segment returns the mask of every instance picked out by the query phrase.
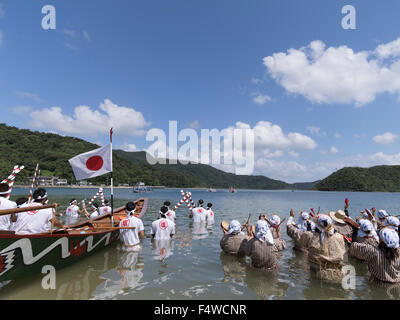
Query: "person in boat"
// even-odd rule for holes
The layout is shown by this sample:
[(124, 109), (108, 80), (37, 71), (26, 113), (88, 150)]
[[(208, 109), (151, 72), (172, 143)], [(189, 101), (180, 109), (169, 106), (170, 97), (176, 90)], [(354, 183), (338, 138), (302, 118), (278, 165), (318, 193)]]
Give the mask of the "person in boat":
[(207, 225), (213, 225), (214, 223), (214, 218), (215, 216), (213, 210), (211, 209), (212, 207), (212, 203), (208, 203), (206, 209), (206, 219)]
[(78, 201), (76, 199), (72, 199), (69, 204), (69, 205), (66, 210), (66, 216), (76, 218), (80, 216), (80, 215), (84, 213), (84, 210), (81, 210), (78, 205)]
[[(3, 210), (17, 208), (17, 206), (16, 202), (10, 200), (6, 198), (6, 197), (9, 192), (9, 185), (6, 183), (0, 183), (0, 210)], [(4, 215), (0, 216), (0, 230), (9, 230), (11, 225), (11, 214), (7, 215)]]
[[(175, 223), (176, 215), (175, 211), (171, 210), (170, 207), (171, 204), (170, 201), (165, 201), (163, 205), (164, 207), (165, 205), (168, 209), (168, 212), (166, 214), (166, 219), (170, 220)], [(159, 220), (161, 218), (161, 214), (159, 212), (158, 217)]]
[(242, 226), (238, 220), (232, 220), (229, 225), (228, 231), (222, 228), (224, 234), (220, 242), (220, 246), (223, 252), (232, 255), (237, 255), (241, 246), (248, 238), (242, 231)]
[(357, 233), (357, 241), (355, 242), (369, 244), (374, 247), (378, 247), (379, 242), (379, 238), (373, 225), (371, 221), (367, 219), (358, 219), (358, 223), (360, 227), (360, 228)]
[(151, 235), (153, 239), (158, 240), (164, 239), (168, 239), (172, 238), (175, 233), (175, 223), (171, 220), (167, 219), (167, 214), (169, 210), (167, 206), (162, 206), (159, 212), (159, 214), (160, 218), (156, 220), (152, 223), (151, 230)]
[[(12, 225), (12, 230), (17, 233), (24, 234), (33, 234), (47, 232), (50, 228), (51, 223), (56, 227), (67, 228), (53, 216), (53, 208), (45, 208), (47, 209), (42, 209), (17, 213), (15, 216), (15, 220)], [(48, 196), (46, 190), (43, 188), (39, 188), (34, 191), (33, 196), (33, 202), (29, 203), (26, 202), (19, 206), (22, 208), (36, 206), (41, 206), (47, 204), (48, 200)]]
[(293, 249), (305, 253), (309, 251), (300, 244), (300, 239), (303, 233), (307, 231), (314, 232), (315, 230), (315, 223), (311, 220), (310, 216), (306, 211), (302, 211), (299, 217), (297, 224), (294, 221), (295, 213), (293, 209), (290, 210), (290, 216), (286, 224), (287, 228), (287, 233), (289, 237), (293, 239), (295, 245)]
[(109, 204), (109, 200), (105, 200), (104, 202), (104, 206), (102, 206), (98, 208), (99, 214), (100, 215), (111, 213), (111, 206)]
[(134, 202), (128, 202), (125, 207), (125, 211), (128, 217), (120, 221), (119, 227), (129, 227), (126, 229), (120, 229), (120, 238), (122, 242), (124, 250), (141, 250), (141, 243), (140, 239), (144, 239), (144, 226), (142, 220), (134, 216), (136, 205)]
[[(258, 220), (255, 227), (254, 237), (247, 241), (239, 248), (238, 257), (249, 256), (251, 259), (251, 264), (253, 267), (261, 269), (267, 271), (272, 271), (278, 268), (277, 256), (276, 255), (277, 250), (274, 244), (274, 242), (268, 223), (264, 220)], [(247, 231), (249, 235), (252, 234), (249, 229), (249, 227), (247, 224)]]
[(192, 210), (189, 216), (191, 218), (193, 218), (193, 222), (195, 223), (206, 222), (206, 211), (203, 207), (203, 204), (204, 202), (201, 198), (198, 202), (197, 206), (194, 208)]
[(274, 244), (279, 252), (286, 248), (286, 244), (285, 240), (281, 238), (281, 234), (280, 229), (281, 220), (279, 216), (275, 215), (272, 215), (271, 219), (269, 219), (270, 230), (272, 234), (274, 240)]
[(97, 203), (92, 203), (90, 208), (91, 212), (89, 213), (86, 208), (84, 209), (85, 213), (85, 215), (89, 218), (87, 219), (92, 219), (99, 216), (100, 215), (98, 211), (98, 207), (99, 207)]
[(356, 241), (357, 237), (357, 230), (358, 229), (354, 230), (355, 228), (347, 223), (347, 222), (343, 219), (347, 217), (344, 211), (343, 210), (339, 210), (335, 212), (332, 211), (328, 213), (333, 222), (333, 227), (335, 230), (335, 232), (337, 232), (349, 239), (353, 240), (351, 241)]
[(343, 236), (334, 230), (333, 221), (328, 214), (319, 214), (315, 219), (316, 227), (314, 232), (307, 231), (302, 234), (299, 241), (302, 246), (308, 250), (308, 261), (310, 265), (310, 270), (315, 274), (318, 279), (337, 281), (343, 278), (342, 268), (343, 266), (343, 261), (346, 251), (346, 246)]
[(358, 259), (363, 260), (367, 263), (369, 271), (374, 279), (384, 282), (395, 283), (400, 283), (400, 261), (399, 236), (397, 232), (391, 228), (385, 227), (380, 230), (379, 235), (380, 241), (378, 247), (376, 247), (363, 243), (353, 242), (350, 247), (349, 255)]

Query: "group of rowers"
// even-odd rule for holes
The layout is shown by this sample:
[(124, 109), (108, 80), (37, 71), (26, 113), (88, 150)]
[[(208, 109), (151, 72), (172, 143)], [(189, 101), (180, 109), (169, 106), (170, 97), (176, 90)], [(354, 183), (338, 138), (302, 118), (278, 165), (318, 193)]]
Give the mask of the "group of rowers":
[[(139, 217), (135, 214), (136, 206), (134, 202), (128, 202), (125, 206), (125, 211), (128, 217), (120, 221), (119, 226), (123, 229), (120, 229), (120, 238), (124, 250), (130, 251), (132, 250), (136, 251), (141, 249), (141, 243), (140, 239), (144, 238), (145, 236), (143, 223)], [(157, 220), (152, 222), (150, 232), (153, 239), (161, 241), (170, 240), (175, 234), (175, 225), (176, 214), (174, 210), (170, 209), (171, 201), (165, 201), (158, 214)], [(214, 224), (214, 213), (211, 208), (212, 206), (212, 202), (207, 204), (206, 208), (203, 208), (204, 201), (200, 199), (197, 204), (190, 212), (189, 217), (193, 219), (193, 223), (200, 223), (210, 225)]]
[[(35, 234), (49, 231), (50, 225), (60, 228), (68, 228), (70, 223), (76, 221), (82, 216), (91, 219), (106, 214), (111, 213), (112, 209), (109, 205), (109, 201), (105, 200), (104, 205), (100, 207), (96, 203), (92, 203), (89, 210), (84, 206), (81, 210), (76, 199), (72, 199), (69, 204), (65, 212), (68, 223), (65, 225), (55, 218), (64, 214), (54, 214), (52, 208), (44, 208), (39, 210), (22, 212), (0, 216), (0, 230), (10, 230), (20, 234)], [(120, 221), (119, 225), (120, 229), (120, 238), (124, 247), (129, 248), (140, 249), (141, 239), (145, 237), (143, 223), (136, 213), (136, 204), (133, 202), (128, 202), (125, 206), (126, 218)], [(170, 209), (171, 202), (165, 201), (158, 214), (158, 218), (152, 223), (150, 232), (152, 237), (157, 240), (171, 239), (175, 233), (175, 220), (176, 216), (175, 211)], [(0, 210), (9, 209), (20, 208), (44, 205), (48, 203), (48, 197), (46, 189), (42, 188), (36, 189), (33, 193), (32, 202), (25, 197), (18, 198), (15, 202), (5, 198), (9, 193), (9, 185), (6, 183), (0, 183)], [(208, 203), (206, 207), (203, 207), (204, 201), (200, 199), (197, 204), (190, 212), (189, 217), (193, 219), (193, 223), (203, 223), (209, 225), (214, 224), (214, 213), (211, 208), (213, 203)]]
[[(348, 210), (348, 202), (343, 210), (333, 211), (326, 214), (301, 211), (296, 222), (294, 209), (290, 209), (290, 216), (286, 224), (287, 235), (294, 241), (294, 249), (306, 255), (312, 273), (319, 279), (334, 281), (341, 281), (344, 275), (342, 269), (349, 256), (365, 262), (373, 279), (383, 282), (392, 283), (400, 283), (399, 219), (390, 215), (384, 210), (368, 209), (360, 212), (361, 216), (357, 216), (354, 220), (349, 217)], [(221, 249), (226, 253), (240, 257), (250, 256), (252, 267), (268, 270), (277, 270), (278, 266), (277, 252), (286, 249), (286, 243), (281, 237), (281, 224), (283, 220), (277, 214), (268, 219), (265, 214), (261, 214), (255, 226), (250, 227), (249, 221), (242, 225), (239, 221), (233, 220), (228, 224), (220, 223), (224, 234), (220, 242)], [(246, 228), (247, 236), (243, 233)]]

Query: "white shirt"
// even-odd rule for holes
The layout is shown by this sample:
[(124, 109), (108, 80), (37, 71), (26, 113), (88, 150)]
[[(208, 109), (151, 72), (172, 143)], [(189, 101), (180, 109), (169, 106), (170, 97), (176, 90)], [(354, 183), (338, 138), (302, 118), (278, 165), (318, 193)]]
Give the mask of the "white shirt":
[[(11, 221), (10, 222), (11, 215), (10, 214), (6, 215), (0, 216), (0, 230), (8, 230), (10, 229)], [(8, 209), (12, 209), (17, 207), (17, 204), (14, 202), (2, 197), (0, 197), (0, 210)]]
[(207, 214), (205, 209), (201, 207), (196, 207), (192, 209), (193, 218), (193, 222), (195, 223), (204, 222), (206, 221), (206, 216)]
[(127, 245), (136, 245), (140, 243), (139, 234), (139, 232), (144, 230), (144, 227), (142, 222), (141, 219), (137, 218), (133, 216), (128, 216), (130, 217), (126, 218), (120, 222), (119, 226), (122, 227), (135, 227), (135, 229), (120, 229), (120, 238), (123, 243)]
[(151, 230), (151, 235), (154, 235), (154, 239), (170, 239), (170, 236), (175, 234), (175, 223), (172, 221), (165, 218), (160, 218), (152, 223)]
[(72, 217), (78, 217), (79, 215), (79, 207), (76, 205), (70, 205), (66, 210), (66, 215)]
[[(166, 219), (170, 220), (174, 222), (175, 222), (176, 216), (175, 211), (174, 211), (170, 209), (169, 209), (167, 213), (166, 214)], [(161, 214), (159, 212), (158, 217), (159, 220), (161, 218)]]
[[(31, 234), (40, 233), (48, 231), (50, 227), (51, 220), (53, 216), (52, 208), (47, 208), (45, 209), (37, 210), (33, 211), (21, 212), (17, 214), (17, 220), (11, 227), (16, 233)], [(43, 204), (33, 202), (29, 204), (25, 203), (19, 208), (36, 206), (40, 206)]]
[(94, 218), (100, 215), (99, 214), (97, 211), (94, 211), (90, 213), (90, 219)]
[(101, 215), (111, 213), (111, 207), (109, 206), (103, 206), (105, 207), (100, 207), (99, 210), (99, 215)]
[(207, 210), (206, 209), (206, 214), (207, 224), (214, 224), (214, 213), (211, 209), (211, 208)]

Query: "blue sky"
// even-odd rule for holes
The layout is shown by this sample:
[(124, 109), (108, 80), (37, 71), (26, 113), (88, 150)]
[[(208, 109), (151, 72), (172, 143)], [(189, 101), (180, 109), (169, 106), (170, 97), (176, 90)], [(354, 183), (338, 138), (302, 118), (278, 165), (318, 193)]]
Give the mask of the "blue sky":
[[(400, 68), (396, 64), (400, 57), (399, 20), (400, 5), (399, 1), (312, 1), (264, 0), (242, 1), (230, 0), (208, 1), (181, 0), (159, 1), (56, 1), (0, 0), (0, 89), (0, 103), (4, 122), (14, 126), (75, 136), (100, 144), (107, 143), (109, 123), (115, 127), (115, 146), (130, 150), (141, 150), (148, 147), (145, 137), (146, 131), (152, 128), (168, 130), (168, 120), (178, 120), (179, 129), (190, 127), (223, 129), (237, 126), (237, 122), (246, 124), (261, 136), (256, 148), (255, 173), (290, 182), (317, 180), (344, 166), (370, 166), (380, 164), (400, 164), (399, 139), (399, 84)], [(42, 30), (42, 7), (49, 3), (56, 8), (56, 30)], [(356, 8), (356, 30), (344, 30), (341, 25), (343, 6), (349, 4)]]

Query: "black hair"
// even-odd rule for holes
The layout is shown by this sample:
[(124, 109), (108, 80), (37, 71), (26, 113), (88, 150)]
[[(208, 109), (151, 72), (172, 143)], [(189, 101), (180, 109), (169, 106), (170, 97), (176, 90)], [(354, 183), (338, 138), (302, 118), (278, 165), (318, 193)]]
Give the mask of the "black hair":
[(15, 201), (18, 206), (22, 205), (23, 204), (28, 201), (28, 198), (22, 197), (19, 198)]
[(7, 192), (9, 189), (9, 185), (6, 183), (0, 183), (0, 192)]
[(164, 206), (170, 206), (171, 205), (170, 201), (165, 201), (164, 204)]
[[(33, 196), (34, 202), (40, 202), (45, 198), (42, 198), (45, 194), (46, 194), (46, 190), (43, 188), (39, 188), (34, 191)], [(43, 199), (38, 199), (39, 197), (41, 198)]]
[(136, 204), (133, 202), (128, 202), (125, 207), (128, 212), (129, 212), (133, 211), (136, 207)]
[(107, 204), (109, 203), (109, 200), (105, 200), (104, 203)]
[(166, 213), (168, 212), (168, 207), (166, 206), (162, 206), (160, 210), (161, 212), (165, 214)]
[(100, 206), (96, 203), (92, 203), (92, 207), (93, 206), (97, 208)]
[(208, 203), (207, 206), (209, 208), (211, 208), (212, 207), (212, 203)]
[(202, 206), (204, 202), (201, 198), (198, 202), (198, 205), (201, 206)]

